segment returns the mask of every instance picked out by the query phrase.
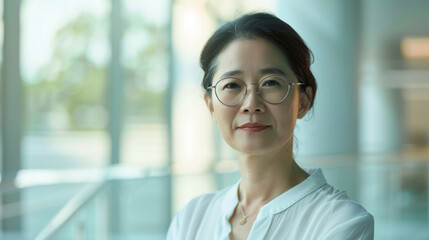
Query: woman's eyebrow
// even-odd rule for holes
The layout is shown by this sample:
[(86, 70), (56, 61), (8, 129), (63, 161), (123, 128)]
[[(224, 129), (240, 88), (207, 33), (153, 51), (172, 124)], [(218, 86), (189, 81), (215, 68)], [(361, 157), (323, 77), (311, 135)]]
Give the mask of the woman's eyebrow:
[[(278, 68), (264, 68), (259, 70), (259, 72), (262, 74), (275, 74), (286, 75), (284, 71), (283, 71)], [(234, 70), (226, 72), (220, 76), (220, 78), (224, 78), (230, 76), (234, 76), (239, 75), (244, 73), (240, 70)]]
[(259, 72), (262, 74), (277, 74), (286, 75), (284, 71), (283, 71), (278, 68), (263, 68), (262, 70), (261, 68)]
[(220, 78), (224, 78), (228, 76), (233, 76), (238, 75), (243, 73), (242, 71), (238, 70), (232, 70), (234, 71), (229, 71), (221, 75)]

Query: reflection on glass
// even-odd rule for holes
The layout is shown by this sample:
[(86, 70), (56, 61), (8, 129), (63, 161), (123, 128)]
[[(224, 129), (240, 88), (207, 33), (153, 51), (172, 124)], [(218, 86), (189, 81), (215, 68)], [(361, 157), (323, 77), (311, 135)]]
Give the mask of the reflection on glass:
[(21, 6), (22, 16), (22, 34), (21, 38), (22, 54), (22, 75), (24, 84), (25, 100), (23, 151), (23, 168), (32, 168), (94, 167), (103, 165), (107, 158), (107, 140), (105, 131), (108, 116), (105, 103), (106, 67), (109, 60), (108, 28), (107, 17), (109, 9), (105, 1), (62, 1), (42, 0), (40, 1), (23, 1)]
[(127, 0), (124, 3), (124, 18), (126, 25), (123, 42), (123, 65), (125, 69), (124, 94), (124, 131), (122, 137), (121, 162), (130, 165), (153, 167), (167, 165), (167, 129), (166, 108), (169, 64), (168, 57), (168, 38), (169, 8), (170, 0), (155, 1)]

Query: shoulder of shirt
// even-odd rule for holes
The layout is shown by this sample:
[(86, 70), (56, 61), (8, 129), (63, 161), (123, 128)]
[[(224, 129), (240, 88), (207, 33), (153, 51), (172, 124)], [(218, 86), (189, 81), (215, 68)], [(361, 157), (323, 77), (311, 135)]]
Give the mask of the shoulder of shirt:
[(362, 206), (348, 197), (345, 191), (339, 190), (328, 184), (326, 184), (309, 196), (313, 199), (309, 199), (314, 205), (311, 209), (315, 214), (315, 218), (324, 223), (324, 227), (323, 228), (327, 230), (321, 238), (322, 239), (373, 239), (374, 229), (374, 217)]
[(233, 186), (232, 186), (216, 192), (203, 194), (194, 198), (188, 202), (185, 206), (176, 213), (170, 226), (167, 239), (194, 239), (194, 235), (199, 227), (204, 218), (208, 212), (218, 211), (224, 200), (228, 192)]
[(371, 214), (363, 207), (359, 204), (347, 196), (346, 192), (338, 189), (328, 184), (325, 184), (309, 196), (311, 201), (317, 203), (319, 209), (324, 209), (324, 213), (329, 212), (337, 215), (337, 217), (345, 219), (350, 219), (356, 217), (373, 218)]

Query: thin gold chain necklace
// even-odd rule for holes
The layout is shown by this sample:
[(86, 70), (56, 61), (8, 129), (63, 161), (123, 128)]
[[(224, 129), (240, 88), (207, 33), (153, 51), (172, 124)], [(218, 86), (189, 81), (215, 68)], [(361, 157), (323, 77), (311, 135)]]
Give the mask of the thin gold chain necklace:
[(239, 205), (238, 205), (240, 210), (243, 217), (240, 221), (240, 225), (245, 225), (247, 222), (247, 218), (253, 214), (255, 212), (253, 212), (247, 216), (245, 215), (243, 210), (241, 206), (241, 203), (239, 203)]

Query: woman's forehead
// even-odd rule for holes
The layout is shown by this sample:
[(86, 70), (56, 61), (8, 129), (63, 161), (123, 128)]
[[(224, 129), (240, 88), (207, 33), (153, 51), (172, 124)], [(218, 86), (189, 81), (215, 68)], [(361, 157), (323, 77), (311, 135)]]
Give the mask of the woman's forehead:
[(262, 75), (271, 74), (280, 74), (289, 75), (291, 71), (290, 67), (284, 55), (279, 48), (264, 40), (260, 39), (255, 40), (241, 39), (237, 39), (227, 45), (219, 55), (217, 59), (217, 70), (215, 74), (215, 78), (229, 74), (229, 75), (256, 74)]

